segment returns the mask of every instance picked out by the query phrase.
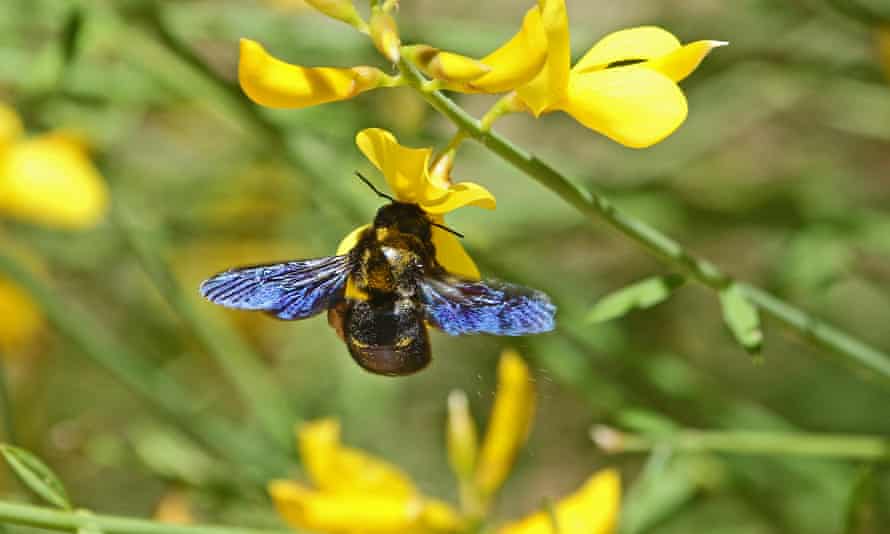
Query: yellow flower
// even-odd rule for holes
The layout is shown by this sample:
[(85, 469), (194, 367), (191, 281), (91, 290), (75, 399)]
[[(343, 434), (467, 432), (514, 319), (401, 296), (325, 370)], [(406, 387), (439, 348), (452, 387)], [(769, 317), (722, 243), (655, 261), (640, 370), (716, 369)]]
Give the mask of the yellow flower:
[[(23, 356), (29, 354), (29, 349), (35, 346), (34, 342), (44, 327), (45, 321), (38, 306), (26, 291), (0, 274), (0, 358)], [(12, 241), (7, 240), (0, 233), (0, 250), (4, 255), (33, 272), (40, 273), (46, 271), (38, 259)]]
[[(385, 461), (341, 444), (339, 423), (331, 418), (306, 423), (297, 430), (300, 458), (313, 487), (290, 481), (275, 481), (270, 484), (269, 491), (282, 517), (295, 528), (334, 534), (428, 534), (465, 532), (470, 525), (478, 525), (489, 508), (492, 495), (500, 486), (512, 466), (517, 451), (524, 441), (531, 423), (535, 395), (528, 368), (514, 351), (505, 351), (501, 359), (495, 404), (474, 476), (467, 477), (464, 471), (472, 469), (475, 444), (475, 430), (462, 393), (449, 395), (449, 455), (461, 485), (462, 505), (459, 511), (447, 503), (424, 496), (401, 470)], [(616, 471), (606, 470), (591, 477), (579, 490), (557, 502), (554, 509), (560, 532), (567, 534), (608, 534), (614, 530), (620, 502), (620, 481)], [(497, 533), (502, 534), (548, 534), (553, 532), (551, 514), (539, 512), (519, 521), (505, 525)], [(466, 461), (454, 461), (456, 456), (464, 455)]]
[[(547, 1), (539, 1), (539, 5), (532, 7), (526, 14), (519, 32), (503, 45), (478, 61), (486, 68), (476, 71), (477, 76), (467, 76), (467, 80), (461, 80), (457, 77), (440, 74), (434, 71), (424, 69), (431, 76), (451, 82), (464, 82), (448, 84), (446, 88), (462, 92), (499, 93), (506, 92), (517, 88), (533, 80), (545, 65), (548, 53), (548, 39), (542, 15), (542, 7), (546, 8)], [(451, 62), (467, 65), (470, 58), (451, 53)]]
[[(643, 148), (661, 141), (679, 127), (687, 116), (687, 101), (677, 83), (689, 75), (712, 49), (727, 43), (716, 41), (697, 41), (684, 46), (670, 33), (660, 28), (648, 26), (619, 31), (606, 36), (590, 49), (574, 67), (568, 70), (569, 60), (568, 55), (551, 56), (546, 84), (536, 80), (518, 91), (518, 96), (535, 116), (548, 111), (560, 110), (570, 114), (585, 126), (629, 147)], [(639, 62), (621, 66), (624, 62)]]
[(242, 39), (240, 47), (239, 68), (239, 82), (245, 94), (256, 103), (273, 108), (302, 108), (324, 103), (348, 99), (368, 90), (384, 84), (387, 78), (383, 72), (373, 67), (363, 66), (348, 68), (320, 67), (306, 67), (289, 64), (272, 56), (258, 42), (248, 39)]
[(498, 534), (552, 534), (556, 532), (554, 525), (554, 517), (560, 534), (609, 534), (615, 531), (620, 504), (620, 479), (616, 470), (608, 469), (599, 472), (590, 477), (581, 488), (571, 495), (562, 499), (555, 504), (553, 515), (544, 510), (517, 522), (506, 525), (498, 530)]
[(4, 355), (13, 353), (34, 338), (43, 327), (43, 318), (38, 308), (27, 293), (4, 278), (0, 278), (0, 352)]
[(108, 205), (108, 194), (103, 180), (89, 159), (82, 144), (70, 135), (57, 132), (30, 138), (23, 138), (21, 124), (14, 111), (0, 103), (0, 214), (46, 226), (69, 229), (78, 229), (96, 225), (104, 215)]
[(484, 497), (489, 497), (500, 488), (511, 469), (517, 453), (527, 438), (534, 415), (535, 397), (535, 389), (527, 366), (517, 352), (507, 349), (502, 355), (499, 365), (497, 391), (488, 428), (483, 441), (475, 473), (475, 485)]
[(325, 419), (304, 424), (297, 432), (301, 458), (315, 489), (290, 481), (275, 481), (270, 484), (269, 491), (280, 513), (288, 523), (296, 528), (333, 533), (350, 533), (455, 532), (461, 529), (462, 521), (457, 512), (445, 503), (424, 497), (402, 471), (386, 462), (360, 451), (342, 446), (340, 439), (340, 426), (335, 420)]
[[(447, 173), (448, 165), (435, 165), (431, 163), (432, 148), (410, 148), (400, 145), (394, 135), (382, 129), (373, 128), (360, 131), (356, 138), (356, 143), (365, 156), (381, 171), (398, 201), (418, 204), (434, 221), (441, 223), (445, 214), (463, 206), (472, 205), (494, 210), (496, 204), (493, 195), (482, 186), (469, 182), (452, 183)], [(447, 271), (469, 279), (479, 279), (479, 271), (456, 237), (440, 228), (432, 227), (432, 241), (436, 249), (436, 259)], [(344, 254), (354, 247), (361, 232), (366, 229), (367, 225), (356, 229), (340, 243), (336, 254)], [(430, 165), (439, 171), (434, 173)]]
[[(571, 67), (569, 26), (564, 0), (539, 0), (538, 5), (528, 12), (521, 32), (502, 48), (480, 61), (493, 69), (487, 75), (466, 83), (445, 85), (449, 89), (465, 92), (483, 92), (492, 93), (517, 90), (511, 101), (514, 111), (527, 111), (536, 116), (553, 111), (565, 111), (587, 127), (629, 147), (642, 148), (661, 141), (682, 124), (687, 114), (686, 98), (676, 84), (690, 74), (713, 48), (727, 43), (716, 41), (697, 41), (684, 46), (670, 33), (660, 28), (648, 26), (619, 31), (606, 36), (592, 47), (575, 66)], [(522, 72), (533, 77), (505, 77), (506, 83), (490, 83), (505, 72)], [(509, 70), (500, 65), (511, 65)]]
[[(107, 209), (108, 194), (103, 180), (88, 158), (82, 144), (69, 135), (56, 132), (25, 139), (23, 125), (17, 113), (10, 107), (0, 103), (0, 215), (57, 228), (70, 229), (86, 228), (99, 222)], [(10, 352), (24, 345), (42, 329), (43, 321), (39, 309), (26, 292), (4, 279), (0, 279), (0, 352)]]

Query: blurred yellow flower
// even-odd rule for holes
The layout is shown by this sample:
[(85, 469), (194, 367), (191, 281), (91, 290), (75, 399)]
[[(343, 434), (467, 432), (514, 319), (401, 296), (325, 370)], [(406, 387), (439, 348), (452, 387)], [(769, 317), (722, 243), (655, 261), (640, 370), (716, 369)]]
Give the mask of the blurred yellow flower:
[[(82, 229), (96, 224), (104, 215), (108, 205), (108, 194), (103, 180), (88, 158), (83, 146), (71, 136), (56, 132), (26, 139), (20, 116), (10, 107), (0, 102), (0, 215), (50, 227), (66, 229)], [(0, 277), (0, 351), (7, 353), (24, 345), (42, 329), (43, 321), (39, 309), (26, 292)]]
[[(494, 196), (482, 186), (469, 182), (452, 183), (448, 173), (450, 166), (432, 164), (432, 148), (411, 148), (400, 145), (394, 135), (382, 129), (371, 128), (358, 132), (356, 142), (360, 150), (384, 176), (398, 201), (417, 204), (430, 215), (435, 222), (442, 223), (444, 214), (464, 206), (471, 205), (493, 210), (496, 205)], [(480, 275), (477, 267), (454, 235), (439, 228), (432, 227), (432, 241), (436, 249), (436, 259), (448, 271), (468, 279), (478, 279)], [(365, 225), (356, 229), (341, 242), (336, 254), (344, 254), (354, 247), (361, 232), (369, 226)]]
[(0, 214), (45, 226), (68, 229), (80, 229), (92, 226), (100, 221), (108, 208), (108, 194), (104, 181), (89, 159), (82, 144), (70, 135), (57, 132), (30, 138), (23, 138), (21, 124), (14, 110), (0, 103)]
[(456, 510), (444, 503), (425, 497), (418, 491), (409, 478), (396, 467), (371, 455), (341, 445), (339, 423), (330, 418), (304, 424), (297, 433), (300, 454), (307, 473), (315, 488), (290, 481), (273, 481), (268, 489), (282, 517), (293, 527), (336, 534), (359, 532), (371, 533), (436, 532), (458, 532), (464, 525)]
[(615, 531), (620, 505), (620, 478), (616, 470), (608, 469), (594, 474), (574, 493), (558, 501), (554, 506), (555, 515), (542, 511), (516, 522), (505, 525), (496, 532), (499, 534), (557, 534), (553, 524), (555, 519), (559, 534), (610, 534)]
[(28, 294), (7, 280), (0, 278), (0, 351), (3, 355), (12, 354), (18, 349), (25, 345), (36, 336), (43, 326), (43, 319), (39, 310)]
[(529, 432), (534, 415), (535, 397), (534, 385), (527, 366), (515, 350), (506, 350), (502, 355), (498, 369), (498, 387), (488, 428), (483, 441), (477, 464), (475, 476), (475, 484), (485, 498), (490, 496), (500, 488), (510, 471), (520, 447), (524, 444)]
[[(525, 442), (532, 419), (535, 394), (528, 368), (517, 353), (506, 350), (501, 358), (495, 402), (479, 460), (475, 462), (475, 427), (467, 409), (466, 397), (457, 391), (449, 396), (448, 447), (452, 466), (462, 484), (469, 483), (472, 495), (482, 499), (471, 502), (463, 497), (460, 511), (448, 504), (422, 495), (402, 471), (385, 461), (341, 444), (339, 422), (327, 419), (304, 423), (297, 432), (300, 457), (313, 487), (290, 481), (275, 481), (270, 484), (269, 491), (282, 517), (295, 528), (334, 534), (425, 534), (465, 532), (468, 528), (479, 525), (490, 506), (492, 494), (497, 491), (511, 469), (518, 449)], [(614, 531), (620, 504), (620, 481), (616, 471), (607, 470), (594, 475), (576, 492), (558, 501), (554, 507), (560, 534), (608, 534)], [(548, 534), (554, 532), (550, 513), (540, 512), (496, 530), (500, 534)]]

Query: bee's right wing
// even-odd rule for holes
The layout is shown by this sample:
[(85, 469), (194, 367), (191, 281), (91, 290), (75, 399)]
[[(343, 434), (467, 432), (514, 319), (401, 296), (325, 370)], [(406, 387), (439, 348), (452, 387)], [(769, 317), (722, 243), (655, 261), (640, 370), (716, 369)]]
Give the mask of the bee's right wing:
[(323, 311), (342, 298), (353, 264), (348, 254), (336, 256), (235, 269), (218, 274), (203, 282), (200, 287), (201, 294), (210, 301), (229, 308), (264, 311), (284, 320), (304, 319)]
[(420, 283), (422, 299), (425, 305), (427, 321), (449, 335), (485, 333), (499, 335), (516, 336), (541, 333), (553, 330), (555, 326), (554, 317), (556, 309), (547, 295), (542, 292), (514, 284), (493, 280), (469, 281), (446, 274), (440, 276), (426, 277)]

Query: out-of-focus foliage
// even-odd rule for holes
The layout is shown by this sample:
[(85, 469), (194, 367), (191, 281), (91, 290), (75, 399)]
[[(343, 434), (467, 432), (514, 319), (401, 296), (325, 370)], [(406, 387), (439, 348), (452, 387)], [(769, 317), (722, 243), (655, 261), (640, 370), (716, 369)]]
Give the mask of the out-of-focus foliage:
[[(380, 202), (351, 174), (358, 169), (382, 185), (383, 179), (354, 145), (354, 134), (367, 126), (391, 129), (406, 146), (442, 146), (454, 130), (407, 88), (368, 92), (350, 100), (295, 111), (258, 108), (236, 89), (239, 38), (260, 39), (274, 56), (302, 65), (371, 65), (390, 72), (369, 41), (346, 25), (286, 2), (235, 0), (6, 0), (0, 3), (0, 100), (18, 110), (29, 136), (72, 130), (87, 144), (110, 191), (114, 213), (91, 229), (59, 231), (0, 216), (1, 253), (31, 256), (58, 299), (72, 306), (72, 319), (98, 325), (91, 337), (118, 342), (194, 394), (193, 413), (239, 421), (215, 443), (233, 456), (273, 457), (263, 429), (233, 389), (219, 361), (147, 276), (121, 231), (118, 217), (125, 217), (171, 269), (187, 306), (243, 337), (286, 396), (288, 407), (304, 419), (333, 416), (342, 421), (346, 442), (399, 463), (425, 494), (456, 500), (444, 448), (445, 399), (453, 388), (465, 389), (480, 414), (492, 403), (498, 353), (512, 342), (530, 360), (538, 391), (536, 426), (495, 506), (495, 523), (541, 511), (545, 498), (568, 494), (596, 469), (615, 465), (628, 483), (620, 532), (799, 533), (882, 532), (890, 522), (890, 472), (845, 461), (658, 451), (652, 455), (605, 456), (592, 446), (586, 430), (599, 421), (649, 433), (680, 425), (713, 429), (792, 430), (890, 435), (889, 390), (762, 317), (763, 363), (755, 366), (724, 325), (715, 296), (689, 284), (660, 305), (593, 325), (585, 317), (598, 299), (643, 278), (668, 273), (635, 244), (606, 228), (587, 225), (567, 204), (469, 142), (451, 172), (455, 180), (478, 182), (498, 197), (498, 211), (461, 210), (448, 216), (482, 273), (546, 290), (559, 306), (557, 333), (521, 340), (433, 335), (434, 362), (417, 376), (390, 380), (358, 369), (323, 317), (289, 324), (253, 314), (221, 311), (201, 301), (195, 288), (204, 277), (233, 266), (328, 255), (353, 227), (369, 222)], [(668, 28), (684, 42), (713, 38), (731, 41), (683, 83), (691, 114), (676, 134), (650, 150), (632, 151), (595, 135), (565, 115), (506, 117), (496, 128), (587, 186), (603, 191), (624, 210), (656, 226), (732, 274), (759, 284), (878, 347), (890, 347), (890, 84), (882, 70), (880, 24), (837, 9), (834, 1), (700, 0), (641, 1), (569, 0), (574, 60), (602, 36), (623, 27), (652, 24)], [(12, 405), (17, 444), (37, 453), (61, 476), (74, 503), (102, 512), (149, 517), (171, 492), (185, 500), (195, 521), (259, 526), (283, 526), (258, 480), (288, 477), (287, 462), (235, 463), (202, 449), (143, 400), (51, 328), (31, 345), (1, 345)], [(520, 25), (527, 3), (403, 0), (398, 14), (402, 42), (418, 41), (471, 57), (482, 57), (508, 39)], [(0, 498), (24, 498), (26, 492), (6, 469), (0, 471)], [(456, 95), (477, 116), (486, 110), (484, 95)], [(0, 325), (39, 318), (22, 313), (0, 315)], [(875, 13), (888, 11), (879, 0), (860, 0)], [(170, 48), (181, 42), (196, 62)]]

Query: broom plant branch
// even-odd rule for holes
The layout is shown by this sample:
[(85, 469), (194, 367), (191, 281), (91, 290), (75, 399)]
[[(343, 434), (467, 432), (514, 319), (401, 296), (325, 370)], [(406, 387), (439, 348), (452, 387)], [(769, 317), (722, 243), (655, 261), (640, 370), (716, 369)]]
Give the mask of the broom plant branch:
[[(549, 165), (497, 133), (489, 129), (440, 91), (426, 90), (426, 78), (403, 55), (399, 67), (403, 77), (431, 106), (451, 121), (459, 129), (514, 167), (556, 194), (590, 220), (596, 222), (604, 221), (675, 269), (710, 289), (721, 291), (736, 282), (708, 260), (695, 256), (674, 240), (653, 227), (621, 211), (605, 197), (578, 185)], [(739, 287), (748, 299), (762, 311), (794, 330), (813, 343), (837, 354), (890, 383), (890, 356), (798, 308), (761, 289), (741, 282)]]
[(293, 531), (281, 530), (255, 529), (219, 526), (187, 525), (176, 525), (147, 520), (94, 514), (86, 511), (66, 511), (30, 505), (18, 504), (0, 501), (0, 524), (24, 526), (66, 532), (100, 532), (106, 534), (285, 534)]
[(861, 435), (826, 434), (734, 430), (724, 431), (684, 430), (654, 435), (642, 435), (622, 432), (607, 426), (595, 426), (591, 432), (594, 442), (607, 453), (647, 452), (662, 446), (681, 452), (718, 452), (743, 455), (798, 456), (851, 459), (869, 461), (890, 461), (890, 440), (880, 437)]

